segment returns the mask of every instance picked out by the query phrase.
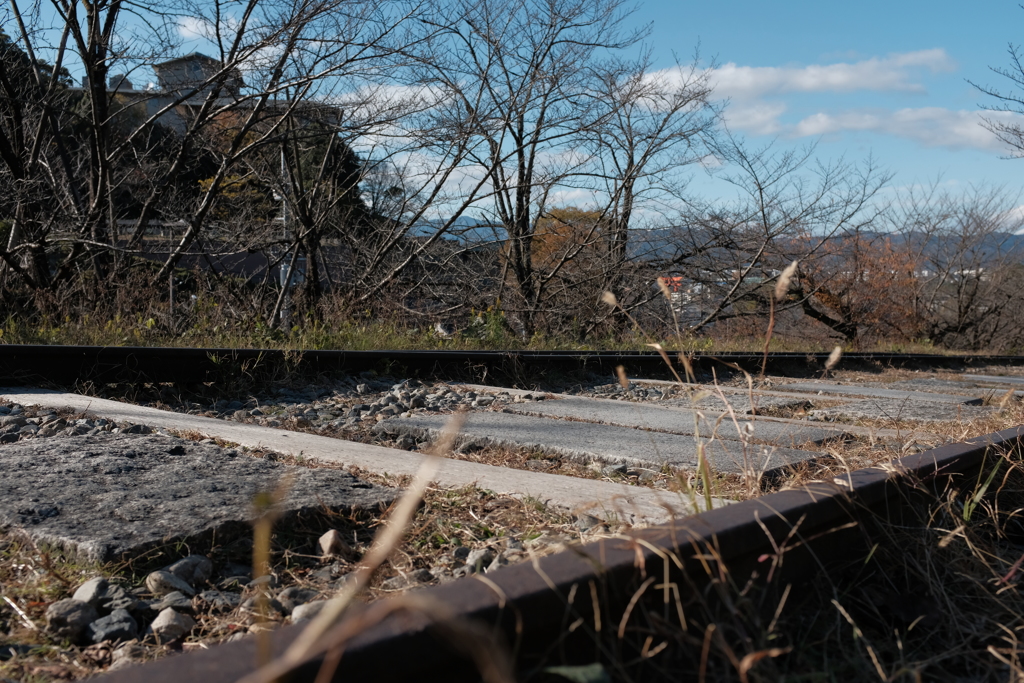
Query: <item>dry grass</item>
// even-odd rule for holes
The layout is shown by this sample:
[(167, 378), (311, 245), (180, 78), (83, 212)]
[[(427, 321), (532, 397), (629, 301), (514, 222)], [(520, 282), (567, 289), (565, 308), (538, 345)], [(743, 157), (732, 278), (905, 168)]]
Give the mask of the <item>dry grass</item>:
[[(623, 680), (722, 681), (1023, 681), (1021, 632), (1024, 628), (1024, 601), (1020, 592), (1024, 548), (1024, 470), (1019, 453), (1003, 453), (982, 472), (956, 480), (937, 491), (921, 483), (908, 492), (899, 521), (869, 515), (860, 526), (869, 551), (841, 565), (819, 556), (817, 570), (793, 582), (768, 575), (751, 582), (729, 573), (728, 566), (709, 575), (709, 586), (668, 607), (669, 614), (684, 613), (683, 628), (656, 603), (645, 604), (619, 639), (607, 646), (623, 654), (623, 661), (605, 664)], [(660, 654), (651, 658), (652, 645)]]

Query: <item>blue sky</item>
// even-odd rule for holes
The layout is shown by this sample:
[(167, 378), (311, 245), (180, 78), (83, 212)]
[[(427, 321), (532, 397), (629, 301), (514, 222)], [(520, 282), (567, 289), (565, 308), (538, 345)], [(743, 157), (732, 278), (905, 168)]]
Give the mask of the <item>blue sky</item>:
[(1008, 66), (1007, 44), (1024, 41), (1024, 11), (1014, 0), (935, 1), (906, 0), (843, 2), (721, 0), (710, 2), (645, 0), (632, 19), (652, 23), (649, 41), (659, 68), (671, 67), (673, 50), (685, 62), (699, 42), (702, 60), (718, 62), (717, 93), (731, 99), (725, 114), (731, 128), (757, 144), (772, 140), (781, 148), (817, 142), (817, 157), (854, 161), (870, 156), (895, 174), (894, 185), (926, 184), (940, 177), (946, 187), (993, 184), (1014, 192), (1024, 189), (1024, 160), (1005, 160), (1007, 151), (978, 124), (981, 105), (992, 102), (971, 86), (967, 80), (1004, 88), (1009, 84), (988, 68)]
[[(737, 0), (638, 0), (638, 9), (629, 21), (652, 28), (648, 42), (654, 53), (656, 70), (672, 68), (674, 53), (686, 64), (699, 43), (703, 64), (716, 62), (716, 96), (730, 99), (725, 114), (730, 128), (758, 146), (774, 141), (779, 150), (817, 143), (816, 156), (826, 161), (872, 159), (896, 175), (891, 186), (925, 185), (940, 179), (946, 189), (997, 185), (1013, 194), (1024, 191), (1024, 159), (1004, 159), (1009, 151), (979, 125), (982, 105), (995, 103), (970, 85), (968, 80), (1004, 88), (1010, 85), (989, 69), (1008, 66), (1007, 44), (1024, 40), (1024, 11), (1015, 0), (887, 0), (850, 2)], [(698, 173), (691, 188), (709, 198), (732, 191)], [(181, 50), (202, 49), (202, 43), (194, 40)], [(1024, 216), (1024, 193), (1017, 202)]]

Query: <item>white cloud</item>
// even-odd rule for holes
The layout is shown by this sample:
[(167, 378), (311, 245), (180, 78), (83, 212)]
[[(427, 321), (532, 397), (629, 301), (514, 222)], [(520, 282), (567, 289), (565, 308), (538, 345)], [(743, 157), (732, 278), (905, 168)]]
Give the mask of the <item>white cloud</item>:
[(212, 25), (204, 19), (196, 17), (183, 17), (178, 20), (177, 25), (177, 29), (180, 36), (186, 40), (194, 40), (209, 39), (213, 37), (214, 33)]
[(1017, 234), (1024, 234), (1024, 205), (1018, 205), (1000, 215), (997, 219), (1003, 222), (1006, 227), (1006, 229)]
[(1024, 125), (1024, 117), (1018, 115), (964, 110), (953, 110), (937, 107), (907, 108), (894, 111), (876, 110), (854, 110), (834, 114), (818, 113), (803, 119), (786, 133), (793, 137), (820, 136), (849, 131), (867, 131), (883, 133), (916, 141), (926, 146), (956, 149), (971, 148), (995, 151), (1005, 151), (1005, 145), (992, 133), (981, 125), (984, 118), (997, 118)]
[[(909, 107), (890, 109), (857, 107), (847, 108), (835, 104), (834, 95), (854, 92), (925, 93), (922, 75), (954, 72), (958, 66), (943, 48), (937, 48), (834, 63), (797, 66), (743, 66), (728, 62), (709, 73), (716, 98), (730, 100), (723, 114), (730, 129), (752, 135), (768, 135), (795, 138), (837, 135), (847, 131), (863, 131), (885, 134), (914, 141), (924, 146), (1006, 152), (1005, 145), (981, 124), (985, 118), (1024, 125), (1024, 115), (953, 109), (937, 106)], [(816, 112), (795, 123), (785, 118), (791, 104), (787, 95), (817, 93), (830, 100)], [(656, 74), (667, 81), (681, 83), (688, 72), (670, 69)]]
[(726, 122), (732, 129), (754, 135), (776, 135), (784, 131), (779, 119), (786, 110), (786, 105), (778, 102), (770, 102), (755, 100), (750, 102), (733, 102), (726, 109), (724, 114)]
[[(183, 17), (177, 20), (177, 29), (180, 36), (186, 40), (215, 40), (217, 32), (215, 23), (203, 17)], [(240, 24), (238, 20), (229, 16), (221, 19), (219, 28), (222, 35), (230, 35), (239, 28)]]
[(810, 65), (798, 67), (761, 67), (739, 66), (731, 62), (716, 68), (712, 74), (716, 97), (744, 99), (798, 92), (850, 92), (859, 90), (884, 91), (924, 92), (924, 86), (912, 79), (918, 70), (926, 69), (933, 73), (953, 71), (957, 66), (942, 48), (905, 53), (893, 54), (883, 58), (872, 58), (850, 63), (844, 62), (825, 65)]

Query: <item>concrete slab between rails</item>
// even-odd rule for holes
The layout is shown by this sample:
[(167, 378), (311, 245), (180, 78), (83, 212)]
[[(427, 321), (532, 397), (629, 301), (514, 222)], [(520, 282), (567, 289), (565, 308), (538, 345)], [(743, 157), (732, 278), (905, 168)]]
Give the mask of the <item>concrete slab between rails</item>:
[[(819, 400), (823, 397), (816, 392), (810, 393), (783, 391), (772, 389), (757, 388), (753, 390), (755, 398), (769, 396), (790, 400), (794, 402)], [(702, 384), (689, 384), (684, 387), (700, 392), (705, 391), (716, 395), (719, 391), (728, 396), (749, 396), (750, 390), (747, 386), (712, 385)], [(680, 387), (679, 382), (667, 380), (654, 380), (638, 378), (631, 381), (637, 384), (642, 385)]]
[(808, 382), (783, 385), (780, 389), (809, 392), (820, 392), (824, 395), (859, 397), (868, 397), (909, 402), (913, 401), (970, 405), (979, 405), (983, 402), (984, 392), (979, 392), (976, 396), (954, 395), (882, 388), (859, 385), (846, 385), (824, 382), (818, 383)]
[[(749, 392), (748, 388), (694, 384), (688, 384), (681, 387), (678, 382), (669, 380), (651, 380), (639, 378), (630, 381), (638, 385), (662, 386), (680, 390), (675, 396), (682, 398), (686, 396), (685, 390), (692, 390), (698, 393), (716, 394), (720, 389), (725, 395), (748, 396)], [(512, 396), (523, 396), (527, 395), (544, 396), (551, 398), (581, 398), (574, 394), (562, 394), (533, 390), (517, 389), (476, 384), (459, 384), (455, 386), (489, 393), (506, 392)], [(820, 400), (821, 396), (817, 394), (784, 392), (771, 390), (756, 389), (754, 393), (755, 398), (761, 396), (771, 396), (795, 403), (801, 401)], [(602, 399), (606, 400), (619, 400), (617, 399)]]
[(716, 392), (706, 391), (700, 391), (692, 398), (688, 397), (672, 398), (663, 401), (666, 407), (679, 407), (719, 413), (725, 412), (731, 409), (737, 416), (755, 415), (771, 410), (795, 410), (806, 407), (811, 404), (811, 399), (802, 398), (775, 396), (755, 394), (752, 403), (750, 397), (747, 393), (726, 394), (720, 395)]
[(935, 402), (914, 401), (880, 398), (872, 398), (848, 402), (840, 406), (812, 410), (810, 416), (815, 419), (834, 421), (864, 419), (897, 422), (922, 422), (926, 423), (971, 420), (987, 417), (997, 412), (997, 408), (991, 407)]
[(167, 436), (101, 433), (93, 435), (28, 439), (0, 447), (0, 528), (17, 528), (36, 540), (91, 561), (103, 562), (138, 556), (149, 548), (177, 542), (229, 542), (234, 536), (251, 534), (252, 502), (256, 493), (273, 489), (288, 476), (291, 480), (280, 509), (286, 521), (322, 510), (382, 509), (399, 495), (396, 489), (372, 485), (344, 471), (290, 466), (264, 459), (240, 456), (239, 451)]
[(508, 405), (504, 411), (519, 414), (562, 418), (691, 436), (696, 434), (734, 441), (749, 441), (781, 447), (794, 447), (807, 443), (820, 444), (826, 441), (848, 438), (841, 430), (773, 422), (746, 417), (734, 421), (727, 416), (718, 423), (716, 414), (679, 406), (661, 407), (648, 403), (577, 397), (566, 397), (557, 399)]
[[(942, 442), (942, 439), (933, 433), (921, 430), (893, 429), (844, 424), (841, 428), (828, 427), (818, 424), (812, 426), (827, 429), (834, 429), (839, 435), (853, 435), (870, 439), (906, 441)], [(506, 392), (513, 396), (542, 395), (556, 399), (581, 398), (570, 394), (554, 394), (538, 391), (515, 389), (475, 384), (460, 384), (456, 386), (480, 392), (491, 393)], [(757, 416), (757, 423), (774, 423), (782, 425), (793, 425), (799, 427), (807, 427), (809, 421), (805, 419)], [(754, 397), (762, 394), (771, 395), (800, 396), (820, 400), (821, 396), (809, 394), (796, 395), (780, 392), (757, 390)], [(659, 380), (647, 380), (637, 379), (637, 383), (679, 386), (678, 382)], [(639, 402), (614, 400), (615, 404), (644, 404), (662, 407), (659, 402)], [(700, 391), (716, 391), (718, 387), (702, 385), (688, 385)], [(740, 391), (730, 387), (721, 387), (735, 393)], [(742, 393), (746, 394), (747, 390), (743, 388)], [(607, 401), (612, 399), (599, 399)]]
[(992, 393), (992, 388), (980, 389), (977, 383), (965, 380), (961, 381), (950, 379), (942, 379), (935, 377), (923, 377), (891, 382), (866, 382), (864, 386), (902, 390), (919, 391), (927, 393), (952, 394), (961, 395), (959, 394)]
[[(982, 380), (969, 380), (959, 381), (934, 378), (919, 378), (883, 385), (888, 387), (935, 393), (955, 394), (968, 393), (976, 393), (983, 396), (986, 401), (999, 398), (1011, 391), (1016, 398), (1024, 397), (1024, 391), (1016, 390), (1011, 386), (984, 386), (993, 383)], [(884, 386), (880, 383), (871, 383), (871, 386)]]
[[(666, 464), (675, 468), (696, 469), (698, 462), (698, 440), (692, 436), (645, 431), (633, 428), (509, 413), (477, 411), (469, 414), (460, 434), (460, 442), (483, 445), (533, 448), (562, 455), (581, 462), (622, 463), (657, 469)], [(821, 453), (721, 440), (700, 440), (713, 471), (740, 474), (748, 472), (765, 473), (826, 456)], [(446, 416), (416, 414), (407, 418), (392, 418), (378, 423), (373, 429), (379, 433), (392, 434), (407, 434), (420, 438), (436, 439), (446, 424)]]
[(965, 379), (973, 381), (991, 383), (1011, 385), (1024, 385), (1024, 377), (1005, 376), (985, 375), (962, 375)]
[[(157, 428), (186, 432), (193, 431), (251, 448), (261, 448), (345, 466), (354, 466), (366, 471), (382, 475), (411, 476), (416, 474), (424, 458), (422, 454), (339, 439), (178, 413), (75, 394), (40, 389), (0, 388), (0, 397), (26, 406), (35, 405), (57, 409), (67, 407), (119, 422), (129, 422)], [(676, 516), (693, 514), (694, 506), (691, 500), (679, 494), (622, 484), (506, 468), (445, 458), (434, 480), (440, 487), (459, 487), (473, 485), (504, 495), (529, 497), (550, 505), (579, 512), (587, 512), (603, 519), (639, 523), (659, 523)]]

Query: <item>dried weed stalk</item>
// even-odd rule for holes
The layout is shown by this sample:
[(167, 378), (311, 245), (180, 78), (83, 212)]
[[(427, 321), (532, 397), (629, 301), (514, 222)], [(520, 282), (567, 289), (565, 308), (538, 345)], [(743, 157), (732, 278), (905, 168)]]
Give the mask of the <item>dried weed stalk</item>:
[[(466, 416), (461, 412), (453, 414), (432, 453), (428, 453), (414, 479), (403, 494), (359, 566), (353, 573), (353, 578), (321, 611), (281, 657), (262, 666), (256, 671), (242, 679), (241, 683), (267, 683), (274, 681), (301, 664), (316, 656), (339, 650), (347, 639), (368, 625), (362, 622), (357, 630), (343, 622), (341, 629), (335, 627), (347, 612), (356, 597), (367, 589), (373, 576), (398, 546), (410, 525), (426, 490), (440, 463), (440, 457), (451, 450)], [(504, 671), (495, 663), (488, 659), (488, 668), (480, 672), (485, 674)], [(497, 673), (494, 681), (508, 680)], [(356, 621), (366, 622), (366, 615)]]

